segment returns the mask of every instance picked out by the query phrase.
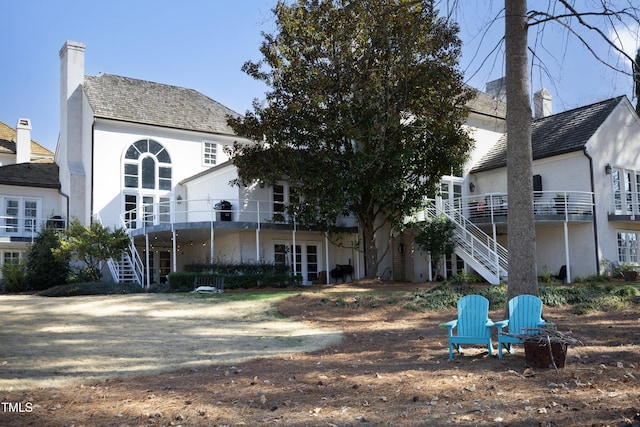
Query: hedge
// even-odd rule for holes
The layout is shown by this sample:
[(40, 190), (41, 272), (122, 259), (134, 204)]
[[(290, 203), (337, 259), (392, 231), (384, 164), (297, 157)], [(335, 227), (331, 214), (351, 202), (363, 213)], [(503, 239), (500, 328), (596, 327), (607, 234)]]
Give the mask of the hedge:
[[(281, 269), (270, 269), (262, 267), (258, 269), (254, 268), (244, 269), (237, 265), (234, 266), (233, 273), (221, 273), (221, 271), (230, 270), (213, 268), (209, 265), (208, 272), (196, 272), (190, 271), (170, 273), (168, 276), (169, 287), (168, 292), (188, 292), (193, 290), (193, 283), (196, 276), (220, 276), (224, 277), (225, 289), (248, 289), (258, 287), (275, 287), (284, 288), (292, 286), (298, 286), (302, 284), (302, 277), (298, 275), (294, 276), (286, 272), (277, 272)], [(245, 270), (254, 270), (249, 272)], [(250, 266), (255, 267), (252, 263)]]

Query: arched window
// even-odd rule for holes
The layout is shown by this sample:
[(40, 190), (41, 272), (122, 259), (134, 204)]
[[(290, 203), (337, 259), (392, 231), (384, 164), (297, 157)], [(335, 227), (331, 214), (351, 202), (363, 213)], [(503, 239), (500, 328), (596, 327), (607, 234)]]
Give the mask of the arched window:
[(150, 139), (145, 139), (134, 142), (126, 151), (124, 163), (124, 186), (127, 188), (135, 188), (157, 190), (171, 190), (171, 163), (170, 156), (162, 145), (155, 141)]

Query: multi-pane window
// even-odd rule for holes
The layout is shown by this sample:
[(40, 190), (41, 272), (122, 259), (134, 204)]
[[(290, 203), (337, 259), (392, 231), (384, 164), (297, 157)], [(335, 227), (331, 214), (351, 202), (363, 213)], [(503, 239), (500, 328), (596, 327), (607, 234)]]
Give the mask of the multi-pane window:
[(24, 230), (27, 232), (33, 232), (37, 231), (37, 213), (38, 209), (37, 202), (32, 200), (24, 200)]
[(632, 231), (618, 231), (617, 234), (618, 260), (619, 263), (627, 263), (638, 264), (638, 242), (640, 239), (640, 232)]
[(164, 147), (156, 141), (148, 139), (144, 139), (136, 142), (129, 147), (125, 155), (124, 166), (124, 186), (127, 188), (136, 188), (154, 190), (171, 190), (172, 177), (171, 160), (169, 155)]
[(276, 213), (283, 213), (285, 210), (285, 199), (284, 186), (280, 184), (273, 185), (273, 211)]
[(19, 218), (19, 200), (15, 199), (5, 199), (5, 231), (8, 233), (18, 233)]
[(284, 184), (274, 184), (272, 198), (273, 205), (274, 219), (282, 221), (286, 219), (285, 214), (287, 211), (287, 206), (291, 204), (295, 204), (300, 202), (300, 196), (294, 187)]
[(3, 211), (1, 216), (3, 222), (1, 225), (0, 232), (10, 234), (33, 233), (38, 231), (39, 200), (19, 197), (5, 197), (3, 203)]
[(307, 251), (307, 280), (309, 281), (318, 280), (318, 255), (317, 251), (318, 247), (315, 245), (307, 245), (306, 249)]
[(611, 173), (613, 196), (613, 207), (617, 214), (632, 215), (640, 213), (640, 173), (624, 169), (614, 168)]
[(18, 264), (20, 261), (20, 252), (5, 251), (3, 254), (3, 264)]
[(203, 165), (215, 165), (217, 162), (217, 152), (218, 144), (214, 142), (210, 141), (203, 141)]

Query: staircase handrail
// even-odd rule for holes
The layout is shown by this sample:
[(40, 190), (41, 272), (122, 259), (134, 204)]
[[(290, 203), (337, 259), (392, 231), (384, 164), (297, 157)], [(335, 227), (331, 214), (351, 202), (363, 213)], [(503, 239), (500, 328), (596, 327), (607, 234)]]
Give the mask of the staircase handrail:
[(507, 277), (508, 271), (508, 254), (507, 250), (453, 208), (447, 203), (443, 203), (443, 208), (438, 208), (434, 200), (430, 200), (425, 207), (414, 215), (414, 220), (419, 221), (441, 214), (453, 222), (456, 226), (454, 237), (457, 246), (466, 253), (479, 264), (498, 279)]
[[(467, 242), (464, 236), (469, 236), (472, 240), (470, 244), (472, 248), (477, 248), (479, 244), (488, 250), (486, 253), (491, 253), (497, 258), (489, 260), (492, 266), (496, 265), (499, 267), (497, 276), (505, 276), (508, 271), (508, 251), (493, 238), (484, 232), (468, 219), (458, 210), (453, 207), (449, 202), (442, 200), (443, 209), (438, 210), (456, 224), (460, 239)], [(464, 230), (464, 235), (459, 234)]]
[[(108, 258), (106, 261), (110, 272), (113, 278), (119, 281), (120, 278), (119, 271), (116, 261), (112, 258)], [(100, 215), (96, 213), (95, 215), (94, 213), (94, 218), (99, 224), (103, 225)]]

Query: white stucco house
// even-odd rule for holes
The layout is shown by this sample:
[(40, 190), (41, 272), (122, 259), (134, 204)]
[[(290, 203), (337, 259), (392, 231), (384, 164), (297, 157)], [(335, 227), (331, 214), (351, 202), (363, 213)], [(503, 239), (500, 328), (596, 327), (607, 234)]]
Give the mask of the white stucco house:
[[(627, 263), (638, 264), (638, 240), (640, 236), (640, 170), (640, 160), (636, 154), (640, 149), (640, 119), (625, 95), (556, 114), (551, 114), (551, 95), (543, 89), (535, 97), (535, 116), (532, 129), (534, 203), (537, 251), (537, 268), (539, 273), (552, 272), (568, 283), (578, 278), (607, 273), (613, 265)], [(444, 177), (441, 197), (437, 201), (438, 207), (458, 224), (456, 254), (447, 260), (446, 270), (447, 274), (474, 270), (493, 283), (508, 279), (507, 222), (509, 211), (506, 151), (507, 136), (503, 133), (491, 147), (480, 146), (482, 152), (473, 154), (462, 177)], [(409, 280), (421, 280), (429, 274), (423, 260), (427, 256), (420, 254), (403, 267), (413, 275)], [(488, 120), (500, 124), (499, 114)], [(469, 125), (476, 132), (472, 114)]]
[[(222, 148), (241, 140), (227, 124), (227, 117), (238, 114), (195, 90), (108, 74), (88, 76), (84, 73), (85, 45), (69, 41), (60, 49), (60, 133), (54, 162), (34, 158), (36, 150), (31, 148), (31, 161), (9, 166), (0, 151), (0, 189), (4, 212), (0, 252), (20, 257), (9, 245), (21, 244), (21, 255), (34, 231), (24, 220), (35, 214), (40, 224), (54, 217), (63, 223), (78, 218), (84, 225), (97, 220), (110, 227), (125, 227), (133, 238), (130, 253), (123, 260), (114, 260), (104, 272), (106, 279), (140, 282), (144, 286), (163, 281), (170, 272), (182, 271), (186, 265), (217, 262), (263, 262), (285, 264), (307, 284), (332, 280), (324, 274), (338, 264), (352, 264), (355, 278), (363, 277), (366, 268), (362, 254), (357, 250), (359, 235), (356, 220), (343, 217), (341, 234), (329, 236), (317, 230), (302, 227), (284, 213), (286, 204), (296, 196), (286, 181), (270, 186), (258, 181), (246, 187), (229, 185), (238, 172)], [(536, 115), (533, 125), (533, 170), (538, 272), (559, 271), (565, 265), (565, 280), (597, 274), (609, 263), (638, 263), (637, 243), (640, 232), (640, 158), (640, 120), (626, 97), (615, 98), (557, 114), (551, 114), (551, 96), (544, 90), (535, 95)], [(460, 176), (444, 176), (434, 202), (427, 210), (417, 212), (413, 221), (438, 213), (445, 214), (456, 223), (457, 252), (446, 260), (443, 271), (448, 275), (462, 271), (479, 273), (492, 284), (508, 280), (507, 223), (509, 208), (506, 184), (506, 111), (500, 80), (492, 83), (469, 104), (470, 113), (466, 125), (476, 144)], [(410, 231), (377, 242), (386, 254), (376, 274), (385, 279), (421, 282), (433, 279), (433, 267), (416, 246)], [(22, 236), (6, 236), (22, 229)], [(23, 175), (7, 172), (12, 166)]]
[(284, 215), (284, 208), (292, 196), (286, 181), (271, 187), (257, 182), (248, 187), (231, 186), (230, 181), (238, 176), (235, 168), (222, 148), (240, 140), (227, 124), (227, 116), (238, 116), (235, 112), (194, 90), (107, 74), (84, 76), (85, 45), (67, 41), (60, 51), (61, 67), (60, 136), (56, 154), (62, 193), (70, 195), (68, 218), (79, 218), (84, 225), (95, 219), (110, 227), (127, 227), (133, 239), (130, 258), (110, 267), (114, 280), (139, 280), (145, 285), (164, 280), (169, 272), (180, 271), (186, 264), (220, 262), (268, 262), (285, 263), (308, 284), (319, 279), (319, 273), (330, 269), (333, 264), (351, 264), (357, 267), (359, 260), (351, 242), (357, 238), (355, 222), (346, 220), (340, 242), (316, 230), (302, 228)]
[(16, 263), (25, 258), (26, 252), (42, 225), (49, 221), (54, 221), (61, 226), (65, 223), (63, 218), (66, 212), (66, 200), (60, 193), (60, 188), (58, 167), (53, 161), (53, 153), (31, 139), (31, 123), (29, 119), (19, 118), (15, 128), (0, 122), (0, 263)]

